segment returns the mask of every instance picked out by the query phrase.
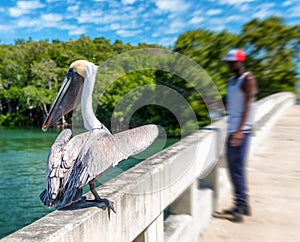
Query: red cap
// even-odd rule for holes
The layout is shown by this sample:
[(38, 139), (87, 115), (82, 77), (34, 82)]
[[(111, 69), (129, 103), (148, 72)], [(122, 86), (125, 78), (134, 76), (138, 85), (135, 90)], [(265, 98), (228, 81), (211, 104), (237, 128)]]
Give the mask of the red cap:
[(246, 56), (243, 50), (241, 49), (232, 49), (234, 50), (230, 50), (225, 57), (225, 58), (221, 59), (224, 61), (228, 61), (226, 62), (233, 61), (241, 61), (241, 62), (246, 60)]

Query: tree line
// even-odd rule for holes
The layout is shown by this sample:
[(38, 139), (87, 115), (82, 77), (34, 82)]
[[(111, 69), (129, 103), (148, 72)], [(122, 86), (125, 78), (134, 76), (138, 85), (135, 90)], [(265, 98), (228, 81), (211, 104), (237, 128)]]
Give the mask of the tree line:
[[(91, 39), (83, 34), (78, 40), (69, 40), (65, 42), (58, 40), (51, 41), (46, 40), (38, 41), (17, 39), (13, 45), (0, 45), (0, 126), (40, 126), (56, 96), (68, 67), (74, 60), (81, 59), (88, 60), (98, 65), (121, 53), (146, 48), (163, 48), (162, 46), (142, 43), (135, 46), (118, 40), (113, 43), (103, 37)], [(246, 68), (256, 76), (259, 90), (258, 98), (282, 91), (294, 91), (295, 84), (298, 79), (298, 65), (300, 54), (300, 27), (286, 24), (283, 18), (271, 17), (264, 20), (254, 19), (244, 25), (240, 33), (236, 34), (225, 31), (218, 32), (202, 29), (197, 29), (181, 34), (171, 50), (186, 56), (199, 65), (207, 72), (216, 85), (223, 98), (226, 93), (226, 82), (230, 75), (227, 68), (226, 64), (220, 61), (224, 56), (229, 48), (243, 48), (247, 54)], [(185, 98), (193, 108), (200, 127), (210, 122), (207, 116), (208, 112), (202, 96), (190, 84), (175, 74), (151, 69), (128, 72), (130, 68), (130, 61), (125, 60), (119, 68), (126, 74), (120, 76), (117, 81), (106, 87), (98, 101), (97, 115), (106, 126), (111, 127), (112, 114), (119, 123), (124, 122), (124, 114), (121, 109), (114, 113), (117, 104), (129, 91), (144, 85), (164, 85), (172, 89)], [(130, 125), (137, 126), (146, 123), (155, 123), (165, 127), (169, 136), (179, 136), (181, 127), (173, 113), (159, 105), (148, 105), (137, 110), (131, 118)], [(137, 91), (136, 95), (128, 106), (142, 98)], [(105, 83), (105, 79), (110, 78), (107, 73), (101, 77), (101, 82)], [(141, 55), (140, 61), (145, 63), (153, 60), (144, 59)], [(162, 93), (161, 98), (169, 101), (168, 97)], [(66, 117), (68, 123), (72, 122), (70, 117)], [(164, 66), (169, 63), (160, 63)], [(96, 88), (101, 89), (101, 84)]]

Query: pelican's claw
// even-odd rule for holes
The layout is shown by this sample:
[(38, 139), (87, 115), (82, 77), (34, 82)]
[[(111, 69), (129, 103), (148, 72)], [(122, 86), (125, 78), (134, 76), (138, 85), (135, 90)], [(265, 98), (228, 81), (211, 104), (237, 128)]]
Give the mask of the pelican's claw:
[(101, 202), (97, 201), (98, 205), (96, 206), (100, 208), (103, 210), (105, 210), (107, 206), (104, 202)]
[(108, 216), (110, 220), (110, 213), (111, 209), (115, 214), (117, 212), (115, 211), (113, 202), (107, 199), (102, 199), (102, 198), (98, 201), (105, 204), (107, 209), (108, 209)]

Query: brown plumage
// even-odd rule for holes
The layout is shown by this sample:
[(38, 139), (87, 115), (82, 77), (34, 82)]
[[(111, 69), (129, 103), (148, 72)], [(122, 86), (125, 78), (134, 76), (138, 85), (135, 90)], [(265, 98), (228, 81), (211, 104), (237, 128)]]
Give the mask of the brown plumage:
[[(147, 125), (125, 131), (115, 134), (111, 134), (107, 128), (96, 118), (92, 110), (91, 96), (96, 76), (97, 68), (94, 64), (86, 61), (77, 61), (71, 64), (69, 71), (61, 89), (44, 123), (43, 128), (45, 131), (51, 125), (55, 123), (61, 116), (66, 114), (77, 106), (81, 99), (82, 113), (84, 122), (87, 132), (82, 133), (71, 138), (72, 133), (70, 129), (63, 130), (58, 136), (51, 148), (47, 161), (46, 174), (46, 189), (41, 193), (40, 197), (45, 206), (60, 208), (70, 205), (82, 198), (82, 186), (89, 184), (96, 201), (104, 203), (108, 210), (114, 210), (112, 202), (106, 199), (101, 199), (95, 189), (95, 182), (106, 170), (116, 165), (121, 161), (146, 149), (156, 138), (158, 134), (158, 129), (156, 125)], [(72, 94), (67, 93), (70, 89)], [(71, 101), (65, 99), (72, 99)]]

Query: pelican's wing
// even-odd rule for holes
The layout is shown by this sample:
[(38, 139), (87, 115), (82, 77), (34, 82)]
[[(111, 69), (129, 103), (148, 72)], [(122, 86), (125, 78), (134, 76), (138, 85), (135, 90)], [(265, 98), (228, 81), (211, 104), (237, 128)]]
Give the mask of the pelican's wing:
[(90, 135), (89, 132), (78, 135), (74, 137), (70, 140), (72, 134), (71, 130), (67, 129), (61, 132), (56, 139), (50, 150), (48, 157), (46, 171), (46, 188), (40, 196), (41, 199), (45, 206), (51, 206), (54, 201), (60, 193), (62, 188), (67, 181), (70, 173), (77, 158), (81, 148), (86, 140), (86, 137)]
[(141, 152), (151, 145), (158, 135), (158, 129), (156, 125), (146, 125), (140, 127), (124, 131), (101, 139), (97, 139), (97, 142), (93, 142), (87, 154), (82, 157), (82, 164), (83, 164), (80, 176), (80, 180), (79, 187), (86, 184), (93, 179), (97, 178), (107, 169), (112, 166), (116, 165), (121, 161), (129, 157)]
[(55, 199), (58, 194), (60, 186), (60, 179), (63, 175), (60, 168), (61, 166), (62, 158), (65, 144), (69, 141), (70, 138), (72, 133), (71, 130), (67, 129), (61, 132), (56, 139), (50, 149), (50, 150), (47, 161), (46, 170), (46, 189), (41, 193), (40, 197), (45, 206), (51, 206), (51, 201)]
[[(150, 146), (158, 136), (158, 129), (156, 125), (148, 124), (150, 125), (146, 125), (132, 129), (121, 132), (113, 135), (115, 144), (118, 148), (118, 150), (127, 156), (127, 157), (132, 156), (141, 152)], [(117, 165), (118, 161), (117, 161), (112, 165)]]
[(98, 129), (92, 131), (88, 141), (84, 145), (69, 176), (69, 178), (62, 191), (63, 196), (58, 199), (55, 204), (55, 208), (61, 208), (81, 199), (79, 195), (82, 187), (91, 181), (98, 178), (100, 176), (109, 168), (116, 165), (121, 161), (146, 149), (154, 141), (158, 134), (158, 128), (154, 125), (146, 125), (144, 126), (111, 135)]

